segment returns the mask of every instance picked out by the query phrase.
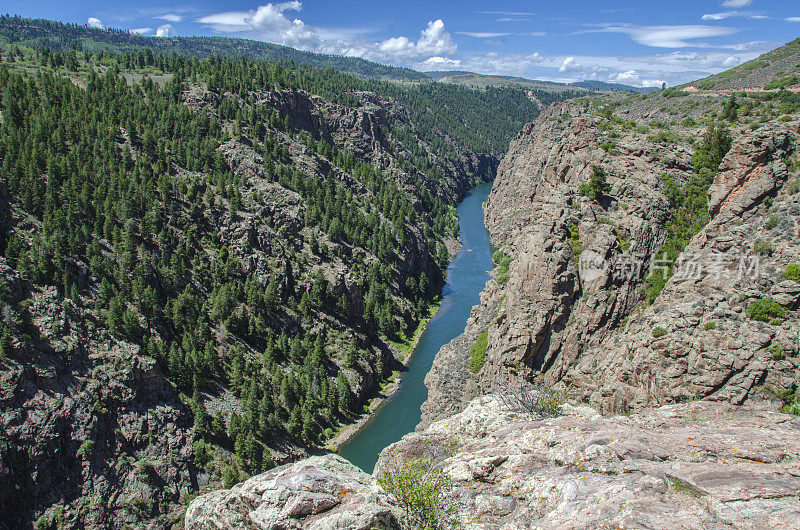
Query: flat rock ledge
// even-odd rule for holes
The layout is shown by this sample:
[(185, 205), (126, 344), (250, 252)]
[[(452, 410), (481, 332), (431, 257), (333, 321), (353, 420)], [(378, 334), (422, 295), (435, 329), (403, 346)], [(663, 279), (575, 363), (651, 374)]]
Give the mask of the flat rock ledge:
[[(423, 432), (412, 433), (384, 451), (375, 469), (378, 474), (390, 458), (414, 458), (434, 449), (439, 465), (453, 480), (452, 503), (459, 507), (454, 527), (471, 529), (618, 528), (800, 528), (800, 419), (770, 410), (703, 401), (663, 406), (627, 416), (602, 417), (589, 407), (565, 405), (561, 416), (539, 420), (509, 412), (494, 395), (473, 400), (462, 413), (434, 423)], [(374, 479), (334, 455), (312, 458), (254, 477), (230, 490), (213, 492), (193, 500), (186, 515), (187, 528), (396, 528), (403, 513), (376, 489)]]

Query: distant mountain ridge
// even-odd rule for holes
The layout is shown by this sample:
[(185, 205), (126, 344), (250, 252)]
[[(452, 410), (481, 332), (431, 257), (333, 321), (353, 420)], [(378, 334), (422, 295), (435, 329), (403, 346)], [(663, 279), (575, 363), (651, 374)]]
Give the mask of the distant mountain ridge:
[(408, 68), (385, 65), (360, 58), (314, 53), (276, 44), (246, 39), (225, 37), (150, 37), (112, 28), (102, 29), (42, 19), (33, 19), (16, 16), (0, 16), (0, 43), (19, 43), (33, 48), (42, 47), (58, 50), (63, 50), (74, 46), (78, 51), (99, 51), (122, 52), (150, 48), (156, 52), (175, 53), (203, 58), (213, 55), (228, 56), (243, 55), (253, 59), (278, 61), (284, 60), (315, 67), (327, 67), (362, 78), (373, 78), (397, 81), (437, 81), (475, 87), (520, 85), (524, 87), (560, 92), (568, 89), (581, 88), (591, 91), (616, 91), (638, 93), (648, 93), (659, 89), (636, 87), (622, 84), (597, 81), (582, 81), (569, 84), (511, 76), (488, 75), (465, 71), (439, 71), (421, 72)]
[(562, 83), (551, 81), (530, 79), (514, 76), (488, 75), (467, 71), (433, 71), (425, 73), (432, 79), (440, 82), (453, 83), (478, 88), (489, 86), (519, 86), (543, 90), (558, 91), (580, 88), (593, 92), (626, 92), (644, 94), (660, 90), (655, 87), (636, 87), (622, 84), (591, 80), (587, 80), (569, 83)]
[(427, 75), (408, 68), (388, 66), (358, 58), (313, 53), (275, 44), (245, 39), (224, 37), (150, 37), (116, 29), (98, 29), (75, 24), (68, 24), (42, 19), (32, 19), (15, 16), (0, 16), (0, 43), (18, 43), (33, 47), (45, 47), (58, 50), (68, 49), (75, 43), (77, 49), (95, 52), (102, 50), (114, 52), (134, 51), (143, 48), (150, 48), (157, 52), (174, 53), (203, 58), (213, 55), (230, 56), (244, 55), (253, 59), (278, 61), (287, 60), (300, 64), (318, 67), (329, 67), (359, 77), (412, 81), (425, 81), (429, 79)]

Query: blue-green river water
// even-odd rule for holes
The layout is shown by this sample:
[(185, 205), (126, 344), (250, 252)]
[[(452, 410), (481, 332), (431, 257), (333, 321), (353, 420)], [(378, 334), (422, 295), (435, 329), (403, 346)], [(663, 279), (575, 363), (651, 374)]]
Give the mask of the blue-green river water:
[(472, 307), (478, 303), (480, 293), (489, 277), (487, 273), (493, 266), (488, 234), (483, 223), (483, 205), (491, 189), (491, 184), (487, 183), (474, 188), (457, 207), (462, 248), (449, 264), (446, 283), (443, 289), (441, 306), (422, 336), (407, 369), (403, 374), (398, 392), (392, 396), (364, 428), (346, 444), (341, 447), (339, 454), (368, 473), (372, 472), (380, 452), (387, 446), (397, 441), (416, 427), (421, 417), (420, 407), (427, 398), (427, 389), (424, 384), (424, 377), (430, 369), (435, 356), (441, 347), (463, 332)]

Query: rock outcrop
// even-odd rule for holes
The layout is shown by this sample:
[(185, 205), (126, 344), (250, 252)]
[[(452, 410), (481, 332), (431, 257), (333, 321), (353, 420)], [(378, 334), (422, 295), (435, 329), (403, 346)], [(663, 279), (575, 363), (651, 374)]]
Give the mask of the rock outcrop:
[[(3, 319), (20, 321), (38, 331), (35, 350), (4, 360), (0, 383), (0, 508), (5, 522), (36, 519), (44, 527), (107, 527), (116, 524), (133, 524), (144, 519), (163, 527), (180, 517), (179, 500), (199, 483), (192, 457), (192, 417), (173, 386), (165, 379), (154, 360), (140, 355), (139, 347), (112, 337), (88, 311), (68, 302), (58, 304), (55, 287), (32, 293), (15, 272), (0, 262), (0, 279), (9, 292), (6, 302), (22, 309), (25, 315), (14, 315), (7, 305)], [(51, 508), (40, 512), (42, 504)], [(30, 302), (19, 305), (24, 297)]]
[(247, 528), (252, 529), (288, 529), (295, 528), (372, 530), (400, 528), (398, 518), (401, 511), (379, 496), (379, 490), (368, 475), (337, 455), (326, 455), (279, 467), (235, 486), (231, 489), (212, 492), (193, 500), (186, 511), (186, 530)]
[[(711, 107), (702, 97), (682, 108), (693, 108), (670, 142), (641, 132), (647, 123), (665, 124), (670, 115), (645, 100), (621, 103), (611, 115), (571, 102), (553, 106), (517, 136), (501, 165), (486, 210), (486, 223), (494, 245), (513, 259), (507, 273), (489, 282), (463, 336), (438, 354), (429, 382), (429, 400), (423, 407), (426, 423), (460, 410), (477, 391), (456, 402), (466, 381), (487, 393), (521, 362), (544, 374), (549, 382), (570, 389), (571, 395), (607, 413), (707, 397), (738, 403), (767, 396), (759, 390), (768, 388), (780, 394), (796, 389), (798, 319), (796, 314), (798, 283), (784, 279), (785, 265), (799, 262), (800, 198), (791, 192), (798, 176), (786, 167), (796, 145), (795, 121), (734, 130), (734, 142), (709, 192), (710, 223), (688, 246), (671, 279), (652, 305), (646, 306), (644, 292), (647, 274), (662, 265), (658, 253), (667, 237), (668, 200), (662, 175), (669, 175), (679, 186), (690, 179), (695, 143), (686, 140), (698, 134), (697, 119)], [(760, 298), (774, 298), (790, 310), (782, 321), (762, 322), (749, 317), (747, 307)], [(468, 363), (470, 347), (482, 331), (489, 331), (485, 366), (477, 376), (453, 368)], [(597, 169), (605, 172), (610, 189), (596, 200), (579, 193)]]
[[(462, 413), (434, 423), (423, 432), (411, 434), (384, 451), (375, 469), (378, 475), (391, 458), (416, 458), (436, 445), (445, 447), (435, 465), (452, 479), (453, 489), (445, 502), (456, 507), (455, 522), (462, 528), (578, 528), (619, 527), (796, 528), (800, 523), (799, 419), (775, 412), (720, 403), (702, 402), (665, 406), (629, 416), (602, 417), (590, 407), (565, 407), (563, 416), (538, 421), (510, 412), (495, 395), (474, 399)], [(187, 528), (358, 528), (375, 513), (390, 514), (393, 500), (376, 491), (369, 479), (332, 455), (288, 466), (251, 479), (229, 491), (214, 492), (192, 501), (186, 515)], [(335, 492), (350, 488), (356, 493), (343, 497)], [(353, 521), (338, 527), (336, 521)]]
[[(752, 318), (747, 309), (755, 300), (776, 298), (788, 309), (796, 308), (800, 284), (784, 278), (785, 265), (800, 262), (800, 198), (783, 190), (788, 174), (784, 160), (791, 150), (791, 136), (787, 127), (768, 125), (736, 140), (709, 192), (710, 222), (685, 250), (684, 259), (653, 305), (642, 312), (631, 315), (626, 327), (607, 339), (601, 347), (588, 349), (564, 380), (601, 411), (618, 411), (633, 407), (704, 398), (736, 403), (760, 397), (758, 390), (766, 386), (780, 393), (795, 390), (799, 365), (797, 340), (800, 324), (795, 311), (788, 311), (785, 319), (762, 321)], [(662, 337), (653, 337), (656, 327), (667, 331)]]

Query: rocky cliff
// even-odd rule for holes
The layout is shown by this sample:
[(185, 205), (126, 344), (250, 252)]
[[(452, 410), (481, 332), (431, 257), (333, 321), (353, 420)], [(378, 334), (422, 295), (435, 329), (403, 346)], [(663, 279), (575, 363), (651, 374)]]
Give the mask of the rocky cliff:
[[(692, 180), (692, 156), (702, 131), (699, 121), (713, 108), (706, 97), (683, 106), (692, 110), (674, 117), (645, 99), (621, 103), (610, 118), (598, 115), (595, 109), (573, 102), (552, 107), (518, 136), (502, 163), (486, 209), (486, 222), (493, 244), (512, 259), (508, 271), (488, 283), (463, 336), (439, 353), (432, 373), (458, 373), (458, 377), (430, 377), (431, 397), (424, 407), (428, 421), (458, 409), (451, 400), (469, 380), (476, 390), (460, 405), (508, 375), (519, 361), (545, 374), (550, 382), (570, 389), (574, 397), (607, 412), (705, 398), (741, 403), (750, 398), (768, 397), (765, 387), (778, 394), (792, 393), (796, 385), (798, 322), (796, 312), (800, 285), (786, 277), (786, 267), (798, 262), (798, 174), (792, 162), (797, 138), (797, 121), (735, 126), (732, 144), (708, 193), (709, 224), (691, 240), (670, 279), (651, 305), (646, 295), (648, 273), (664, 266), (660, 251), (671, 230), (666, 175), (679, 184)], [(466, 370), (469, 348), (482, 331), (488, 331), (487, 361), (476, 376)], [(784, 314), (780, 320), (756, 320), (746, 311), (753, 302), (766, 299), (778, 300)], [(581, 185), (589, 181), (596, 167), (606, 172), (609, 192), (597, 201), (580, 193)], [(669, 124), (672, 141), (661, 142), (652, 125)]]
[[(619, 527), (796, 528), (800, 521), (797, 435), (800, 420), (774, 411), (707, 402), (671, 405), (628, 416), (602, 417), (591, 407), (565, 407), (563, 416), (539, 421), (510, 412), (495, 395), (473, 400), (463, 412), (431, 424), (425, 431), (409, 435), (383, 452), (376, 468), (376, 476), (395, 458), (412, 460), (439, 446), (435, 465), (451, 478), (453, 487), (445, 502), (456, 507), (449, 523), (460, 528), (578, 528)], [(293, 464), (254, 478), (228, 491), (213, 492), (193, 500), (186, 513), (186, 528), (404, 528), (403, 512), (394, 498), (385, 496), (372, 478), (332, 454)]]

